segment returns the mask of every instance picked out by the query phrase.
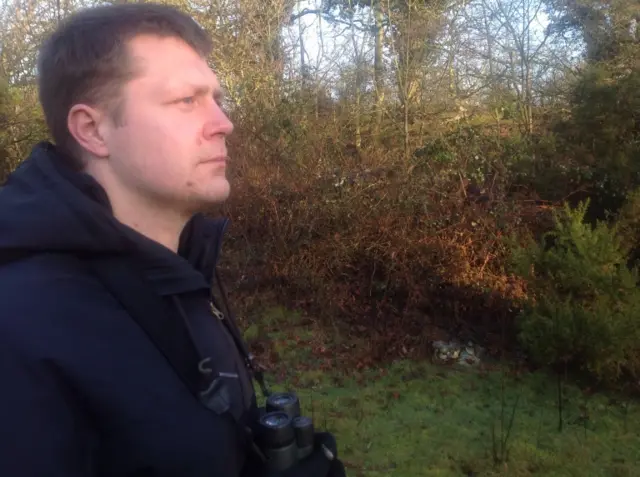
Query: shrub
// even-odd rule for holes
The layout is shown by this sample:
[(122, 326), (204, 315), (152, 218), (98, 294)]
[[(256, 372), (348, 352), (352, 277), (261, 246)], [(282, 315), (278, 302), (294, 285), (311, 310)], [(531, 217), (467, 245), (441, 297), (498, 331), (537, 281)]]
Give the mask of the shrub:
[(566, 205), (554, 213), (554, 228), (538, 242), (529, 239), (524, 245), (514, 244), (512, 258), (516, 273), (526, 280), (529, 293), (519, 320), (519, 339), (530, 355), (538, 364), (551, 365), (564, 364), (575, 366), (601, 381), (615, 381), (624, 374), (637, 375), (640, 370), (640, 292), (637, 287), (638, 270), (627, 266), (627, 248), (623, 245), (616, 226), (611, 226), (599, 221), (594, 227), (584, 221), (588, 205), (587, 201), (572, 209)]

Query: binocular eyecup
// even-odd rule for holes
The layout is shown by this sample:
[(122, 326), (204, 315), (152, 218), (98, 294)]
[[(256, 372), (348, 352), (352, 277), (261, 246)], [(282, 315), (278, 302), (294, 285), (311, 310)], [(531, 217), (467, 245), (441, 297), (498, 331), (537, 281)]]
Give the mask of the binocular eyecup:
[(264, 410), (258, 421), (256, 443), (266, 458), (265, 466), (272, 471), (280, 472), (289, 468), (310, 455), (313, 450), (314, 442), (314, 428), (312, 420), (308, 417), (301, 415), (299, 399), (295, 393), (290, 392), (286, 393), (274, 393), (267, 398)]

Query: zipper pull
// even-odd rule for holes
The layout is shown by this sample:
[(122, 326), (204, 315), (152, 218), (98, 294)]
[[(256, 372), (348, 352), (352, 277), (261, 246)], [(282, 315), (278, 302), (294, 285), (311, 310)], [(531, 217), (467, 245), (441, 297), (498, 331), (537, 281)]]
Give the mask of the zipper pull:
[(210, 306), (210, 310), (212, 314), (213, 315), (220, 320), (224, 320), (224, 314), (219, 310), (217, 308), (212, 301), (209, 302)]

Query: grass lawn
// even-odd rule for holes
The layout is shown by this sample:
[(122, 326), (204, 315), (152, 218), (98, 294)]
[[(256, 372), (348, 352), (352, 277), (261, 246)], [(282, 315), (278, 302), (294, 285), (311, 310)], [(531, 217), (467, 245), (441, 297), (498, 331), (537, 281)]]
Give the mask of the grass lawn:
[[(271, 342), (280, 370), (275, 376), (270, 375), (273, 390), (293, 389), (299, 393), (304, 413), (313, 417), (317, 427), (333, 431), (338, 439), (339, 450), (351, 476), (566, 476), (595, 477), (640, 476), (640, 403), (610, 395), (586, 394), (568, 383), (563, 386), (563, 430), (559, 432), (558, 389), (556, 377), (543, 373), (514, 375), (493, 367), (489, 370), (437, 366), (430, 363), (396, 361), (382, 367), (357, 370), (352, 364), (341, 366), (339, 355), (323, 346), (319, 359), (314, 354), (320, 336), (326, 333), (313, 324), (301, 322), (295, 315), (277, 309), (263, 315), (259, 330), (254, 326), (248, 332), (249, 342), (260, 334)], [(340, 337), (329, 336), (326, 345), (340, 345)], [(325, 365), (333, 359), (331, 368)], [(508, 429), (513, 414), (513, 425)]]

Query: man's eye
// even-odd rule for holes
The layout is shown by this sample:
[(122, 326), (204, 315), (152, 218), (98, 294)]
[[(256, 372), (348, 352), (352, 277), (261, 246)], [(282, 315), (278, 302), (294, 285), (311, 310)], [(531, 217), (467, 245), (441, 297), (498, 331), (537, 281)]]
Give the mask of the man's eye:
[(191, 104), (195, 102), (195, 98), (192, 96), (190, 97), (186, 97), (181, 99), (180, 102), (184, 103), (185, 104)]

